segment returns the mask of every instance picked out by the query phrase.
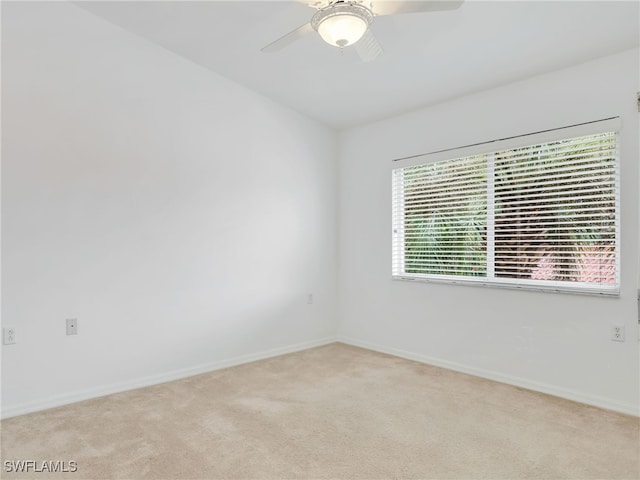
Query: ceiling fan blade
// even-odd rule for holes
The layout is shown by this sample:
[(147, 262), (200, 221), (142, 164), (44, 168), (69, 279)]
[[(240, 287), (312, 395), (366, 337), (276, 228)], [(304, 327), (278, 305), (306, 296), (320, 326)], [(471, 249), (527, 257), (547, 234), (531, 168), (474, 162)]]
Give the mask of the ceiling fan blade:
[(373, 12), (377, 15), (388, 15), (437, 11), (455, 10), (461, 6), (464, 0), (450, 0), (420, 1), (408, 0), (404, 1), (398, 0), (382, 0), (373, 2)]
[(309, 7), (311, 8), (320, 9), (329, 5), (330, 4), (330, 0), (294, 0), (298, 3), (304, 4)]
[(353, 45), (357, 53), (363, 62), (369, 62), (374, 60), (380, 56), (383, 52), (383, 48), (369, 28), (368, 28), (362, 38)]
[(275, 52), (280, 50), (302, 37), (307, 34), (313, 31), (313, 29), (309, 22), (287, 34), (283, 36), (271, 43), (261, 49), (262, 52), (267, 53)]

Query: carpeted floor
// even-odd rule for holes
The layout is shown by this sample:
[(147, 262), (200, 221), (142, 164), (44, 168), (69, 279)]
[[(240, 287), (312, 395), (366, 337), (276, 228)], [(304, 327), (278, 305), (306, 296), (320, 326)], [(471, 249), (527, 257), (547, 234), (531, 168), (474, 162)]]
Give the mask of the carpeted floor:
[[(640, 479), (639, 418), (618, 414), (541, 394), (341, 344), (334, 344), (142, 389), (108, 396), (2, 421), (2, 478), (149, 479), (401, 479)], [(36, 460), (42, 470), (42, 461), (77, 461), (76, 473), (14, 475), (6, 472), (6, 460)]]

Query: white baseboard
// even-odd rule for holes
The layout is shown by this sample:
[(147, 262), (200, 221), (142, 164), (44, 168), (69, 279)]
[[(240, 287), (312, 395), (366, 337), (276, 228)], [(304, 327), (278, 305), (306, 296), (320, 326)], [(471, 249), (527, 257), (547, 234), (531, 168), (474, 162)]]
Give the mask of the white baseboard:
[(107, 395), (163, 383), (230, 367), (325, 345), (338, 341), (339, 342), (455, 371), (552, 395), (609, 410), (636, 416), (640, 416), (640, 409), (638, 405), (620, 402), (607, 398), (585, 394), (558, 387), (475, 367), (472, 367), (411, 352), (342, 336), (330, 337), (240, 356), (156, 375), (138, 378), (133, 380), (70, 393), (24, 404), (11, 406), (2, 408), (1, 418), (8, 418)]
[(143, 377), (129, 381), (88, 389), (51, 397), (37, 401), (2, 408), (1, 418), (3, 419), (65, 405), (94, 398), (144, 387), (155, 385), (221, 369), (308, 349), (336, 342), (336, 337), (326, 337), (321, 339), (286, 346), (246, 355), (171, 371), (161, 374)]
[(338, 342), (403, 358), (443, 368), (484, 378), (502, 383), (508, 384), (574, 401), (593, 406), (634, 416), (640, 416), (640, 406), (629, 403), (620, 402), (609, 398), (586, 394), (518, 377), (502, 374), (498, 372), (460, 364), (403, 350), (362, 341), (338, 335)]

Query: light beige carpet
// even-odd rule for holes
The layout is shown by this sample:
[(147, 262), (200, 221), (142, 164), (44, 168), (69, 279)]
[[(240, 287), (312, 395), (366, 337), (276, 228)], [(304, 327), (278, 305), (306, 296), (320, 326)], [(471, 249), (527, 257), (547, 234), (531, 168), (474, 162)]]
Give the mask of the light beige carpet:
[(77, 461), (77, 472), (64, 474), (30, 474), (27, 478), (124, 479), (311, 479), (403, 479), (639, 479), (639, 418), (622, 415), (533, 392), (340, 344), (335, 344), (155, 386), (5, 420), (1, 423), (3, 478), (17, 478), (4, 472), (6, 460)]

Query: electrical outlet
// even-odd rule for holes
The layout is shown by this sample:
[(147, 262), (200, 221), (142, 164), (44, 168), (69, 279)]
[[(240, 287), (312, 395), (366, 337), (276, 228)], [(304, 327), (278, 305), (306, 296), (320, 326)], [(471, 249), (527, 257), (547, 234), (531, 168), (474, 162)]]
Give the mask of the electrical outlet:
[(16, 335), (15, 328), (13, 327), (3, 327), (3, 343), (4, 345), (8, 345), (15, 344), (16, 342)]
[(313, 304), (314, 301), (313, 294), (311, 294), (311, 293), (307, 295), (307, 304)]
[(66, 335), (77, 335), (78, 333), (78, 324), (77, 319), (67, 319), (66, 322)]
[(625, 331), (624, 326), (612, 326), (611, 329), (611, 340), (613, 341), (624, 342), (625, 340)]

